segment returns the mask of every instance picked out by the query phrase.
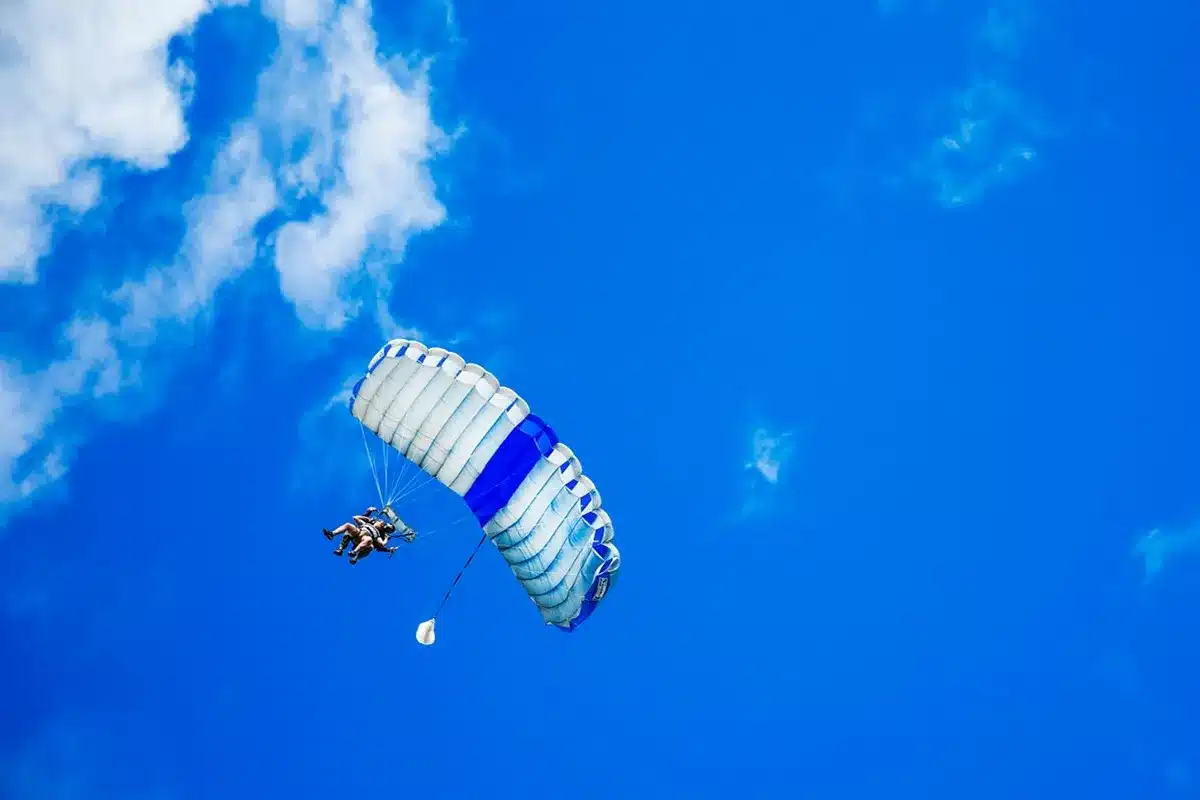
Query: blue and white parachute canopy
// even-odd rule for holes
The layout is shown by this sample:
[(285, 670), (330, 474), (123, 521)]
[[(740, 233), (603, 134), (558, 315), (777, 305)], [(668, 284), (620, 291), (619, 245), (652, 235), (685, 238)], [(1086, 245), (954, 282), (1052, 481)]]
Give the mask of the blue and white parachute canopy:
[(478, 364), (467, 364), (458, 354), (405, 339), (390, 340), (370, 361), (366, 375), (354, 386), (350, 403), (351, 413), (361, 424), (411, 462), (461, 496), (548, 624), (570, 632), (587, 619), (611, 586), (620, 563), (619, 552), (612, 542), (614, 528), (593, 482), (583, 474), (579, 460), (544, 421), (531, 413), (527, 403)]

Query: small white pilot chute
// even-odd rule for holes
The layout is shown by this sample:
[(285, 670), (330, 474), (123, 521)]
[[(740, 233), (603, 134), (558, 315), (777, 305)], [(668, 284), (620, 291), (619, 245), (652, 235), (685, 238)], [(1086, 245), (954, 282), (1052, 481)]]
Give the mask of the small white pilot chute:
[(436, 619), (429, 619), (419, 624), (416, 630), (416, 640), (421, 644), (426, 646), (431, 645), (435, 642), (435, 627)]

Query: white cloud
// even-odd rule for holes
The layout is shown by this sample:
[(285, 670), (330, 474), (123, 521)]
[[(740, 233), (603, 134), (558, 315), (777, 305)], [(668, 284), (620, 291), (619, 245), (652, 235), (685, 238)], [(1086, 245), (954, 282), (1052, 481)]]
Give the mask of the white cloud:
[[(282, 290), (305, 322), (317, 327), (340, 328), (357, 307), (342, 294), (345, 283), (359, 275), (365, 258), (372, 283), (385, 293), (389, 287), (386, 270), (390, 260), (400, 258), (410, 235), (439, 225), (446, 213), (436, 198), (427, 163), (450, 142), (432, 120), (426, 75), (399, 61), (380, 62), (368, 4), (358, 0), (337, 8), (321, 7), (318, 13), (296, 13), (294, 1), (286, 4), (292, 16), (308, 23), (285, 34), (279, 58), (265, 76), (260, 121), (275, 132), (285, 152), (299, 153), (284, 166), (286, 188), (295, 202), (319, 194), (321, 210), (309, 218), (287, 222), (276, 234), (275, 259)], [(317, 58), (304, 56), (315, 40), (319, 47)]]
[(998, 0), (989, 5), (977, 30), (981, 46), (976, 61), (977, 77), (964, 88), (951, 94), (936, 112), (940, 129), (925, 156), (917, 159), (913, 168), (915, 180), (932, 188), (939, 203), (950, 208), (975, 201), (995, 185), (1015, 179), (1035, 162), (1038, 144), (1050, 136), (1050, 131), (1019, 91), (1005, 76), (1017, 61), (1031, 21), (1026, 0)]
[(33, 452), (45, 429), (57, 411), (58, 399), (52, 391), (48, 393), (36, 379), (22, 373), (19, 367), (9, 362), (1, 362), (0, 367), (0, 506), (24, 500), (64, 475), (63, 453), (57, 450), (38, 453)]
[(1185, 556), (1200, 556), (1200, 524), (1194, 524), (1180, 531), (1164, 532), (1159, 529), (1152, 530), (1140, 537), (1133, 548), (1133, 555), (1143, 560), (1144, 582), (1149, 583), (1157, 578), (1167, 565)]
[(83, 399), (111, 396), (138, 383), (140, 375), (139, 351), (156, 341), (157, 326), (165, 321), (188, 321), (212, 300), (217, 287), (250, 265), (255, 246), (249, 231), (274, 194), (271, 177), (253, 168), (262, 164), (254, 156), (254, 144), (237, 134), (216, 162), (210, 192), (188, 207), (189, 228), (179, 260), (170, 267), (152, 270), (145, 278), (126, 282), (114, 294), (121, 312), (111, 322), (98, 311), (81, 312), (67, 323), (61, 334), (61, 356), (39, 371), (27, 375), (13, 363), (0, 370), (0, 412), (10, 411), (0, 429), (0, 506), (24, 500), (65, 475), (69, 452), (63, 441), (46, 448), (37, 447), (64, 408)]
[(939, 202), (946, 206), (959, 206), (975, 200), (996, 183), (1014, 179), (1035, 160), (1035, 144), (1044, 132), (1037, 120), (1025, 107), (1019, 95), (1011, 88), (994, 80), (984, 80), (952, 96), (941, 113), (946, 128), (931, 145), (925, 157), (916, 161), (913, 168), (913, 179), (932, 187)]
[(275, 17), (284, 28), (300, 31), (315, 29), (321, 22), (329, 17), (334, 7), (334, 0), (265, 0), (264, 4), (271, 15)]
[(102, 183), (94, 162), (107, 158), (142, 170), (160, 167), (188, 141), (183, 116), (183, 92), (189, 80), (186, 69), (167, 62), (167, 46), (172, 37), (186, 33), (211, 4), (206, 0), (113, 0), (81, 3), (76, 0), (8, 0), (0, 5), (0, 105), (7, 109), (0, 147), (0, 281), (33, 282), (36, 278), (38, 261), (49, 247), (56, 208), (80, 213), (97, 204)]
[(337, 392), (332, 395), (326, 402), (323, 407), (321, 413), (326, 413), (336, 408), (344, 409), (348, 407), (352, 396), (354, 387), (362, 375), (357, 372), (353, 372), (345, 380)]
[[(0, 368), (0, 412), (9, 411), (0, 427), (0, 507), (24, 500), (65, 474), (71, 447), (50, 434), (68, 409), (82, 401), (112, 395), (140, 383), (142, 356), (152, 344), (161, 351), (163, 325), (176, 329), (201, 319), (227, 286), (260, 262), (274, 264), (281, 292), (304, 324), (321, 329), (339, 328), (361, 312), (374, 316), (386, 336), (412, 332), (389, 314), (390, 271), (402, 258), (410, 236), (438, 226), (445, 218), (428, 165), (452, 140), (433, 123), (426, 65), (381, 56), (367, 0), (268, 0), (263, 6), (279, 28), (279, 47), (271, 65), (258, 80), (258, 99), (250, 118), (230, 123), (230, 132), (211, 169), (204, 193), (184, 205), (186, 232), (176, 258), (130, 279), (71, 319), (62, 331), (60, 357), (39, 370), (8, 362)], [(0, 240), (20, 245), (0, 252), (0, 279), (33, 281), (39, 257), (51, 246), (50, 221), (59, 206), (84, 212), (99, 201), (102, 186), (95, 159), (117, 159), (147, 171), (161, 167), (188, 142), (182, 114), (192, 76), (184, 64), (167, 62), (167, 43), (215, 5), (203, 0), (113, 0), (89, 5), (87, 13), (65, 0), (25, 0), (0, 7), (0, 29), (21, 42), (15, 62), (0, 61), (0, 101), (34, 110), (0, 146)]]
[(790, 466), (795, 454), (795, 434), (791, 431), (762, 426), (754, 429), (749, 437), (747, 458), (743, 463), (744, 480), (737, 510), (732, 513), (729, 521), (735, 524), (768, 514), (775, 510), (781, 500), (786, 501)]
[[(360, 310), (362, 302), (344, 296), (347, 282), (370, 287), (368, 308), (388, 331), (408, 330), (391, 319), (386, 303), (391, 293), (387, 269), (401, 259), (410, 236), (438, 226), (446, 215), (437, 198), (428, 163), (450, 143), (432, 120), (426, 76), (400, 60), (380, 60), (368, 2), (356, 0), (340, 5), (310, 0), (281, 0), (270, 5), (280, 26), (281, 43), (277, 58), (261, 78), (256, 113), (238, 127), (219, 159), (210, 191), (189, 212), (189, 236), (182, 259), (169, 276), (157, 274), (123, 288), (124, 299), (135, 309), (126, 320), (126, 327), (152, 328), (163, 316), (189, 317), (211, 301), (217, 288), (251, 264), (260, 245), (272, 244), (282, 293), (293, 304), (301, 320), (314, 328), (339, 328)], [(283, 222), (264, 243), (255, 236), (257, 224), (274, 211), (293, 212), (308, 202), (321, 210), (309, 216)], [(271, 164), (263, 150), (266, 142), (276, 149), (279, 162)]]
[(145, 277), (127, 282), (113, 295), (124, 310), (118, 324), (122, 338), (128, 344), (144, 342), (152, 338), (159, 324), (168, 320), (188, 322), (212, 302), (219, 288), (253, 265), (258, 245), (254, 232), (256, 225), (277, 206), (277, 197), (274, 177), (263, 158), (257, 128), (242, 123), (237, 127), (216, 159), (206, 194), (189, 204), (186, 210), (188, 227), (178, 260), (169, 267), (153, 270)]
[[(937, 17), (973, 13), (976, 20), (966, 41), (973, 49), (969, 71), (957, 77), (951, 73), (951, 86), (928, 90), (925, 97), (898, 98), (895, 91), (880, 92), (878, 98), (868, 104), (862, 126), (849, 137), (856, 147), (869, 147), (877, 164), (880, 156), (886, 161), (883, 170), (871, 169), (869, 180), (875, 186), (880, 172), (886, 173), (882, 185), (908, 192), (917, 192), (948, 208), (975, 203), (996, 186), (1013, 181), (1037, 166), (1041, 147), (1056, 135), (1055, 128), (1013, 78), (1033, 22), (1028, 0), (996, 0), (975, 10), (929, 2), (881, 3), (880, 12), (887, 17), (937, 13)], [(837, 175), (832, 185), (845, 192), (849, 175)], [(861, 171), (862, 154), (855, 153), (855, 165), (844, 170), (849, 173)], [(963, 42), (949, 42), (956, 50)]]
[(756, 472), (768, 483), (773, 485), (779, 482), (781, 472), (786, 466), (794, 454), (793, 434), (789, 431), (774, 433), (765, 428), (757, 428), (751, 436), (751, 459), (745, 464), (745, 468)]

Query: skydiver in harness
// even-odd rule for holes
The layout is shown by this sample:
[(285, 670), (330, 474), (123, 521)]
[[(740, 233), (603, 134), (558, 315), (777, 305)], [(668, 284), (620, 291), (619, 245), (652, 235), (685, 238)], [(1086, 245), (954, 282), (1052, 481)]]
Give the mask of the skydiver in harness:
[(369, 506), (363, 514), (353, 516), (351, 521), (345, 523), (332, 531), (323, 528), (323, 535), (330, 541), (341, 535), (342, 541), (334, 552), (335, 556), (341, 556), (347, 546), (353, 540), (359, 539), (363, 534), (374, 530), (375, 520), (371, 517), (379, 511), (375, 507)]
[(363, 527), (354, 547), (349, 554), (349, 563), (353, 565), (373, 551), (385, 552), (390, 555), (398, 550), (398, 547), (388, 545), (391, 534), (395, 532), (396, 527), (386, 520), (376, 520), (371, 524)]
[[(387, 544), (391, 536), (399, 530), (399, 536), (409, 544), (416, 539), (416, 532), (399, 518), (390, 507), (385, 507), (382, 512), (371, 505), (362, 515), (355, 515), (351, 521), (345, 523), (334, 530), (323, 529), (323, 533), (329, 541), (341, 535), (339, 546), (333, 551), (335, 556), (341, 556), (352, 540), (355, 544), (350, 554), (350, 563), (354, 564), (373, 550), (394, 553), (398, 548)], [(381, 513), (388, 518), (372, 518), (377, 513)]]

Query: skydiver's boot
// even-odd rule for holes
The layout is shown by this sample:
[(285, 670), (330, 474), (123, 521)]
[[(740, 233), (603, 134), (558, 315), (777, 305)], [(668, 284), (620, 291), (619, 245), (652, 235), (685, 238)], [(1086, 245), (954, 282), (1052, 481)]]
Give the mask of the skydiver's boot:
[(327, 540), (332, 541), (334, 536), (333, 532), (328, 529), (323, 529), (323, 534)]
[(372, 550), (372, 546), (369, 542), (365, 548), (361, 542), (350, 551), (350, 563), (355, 564), (370, 554)]

